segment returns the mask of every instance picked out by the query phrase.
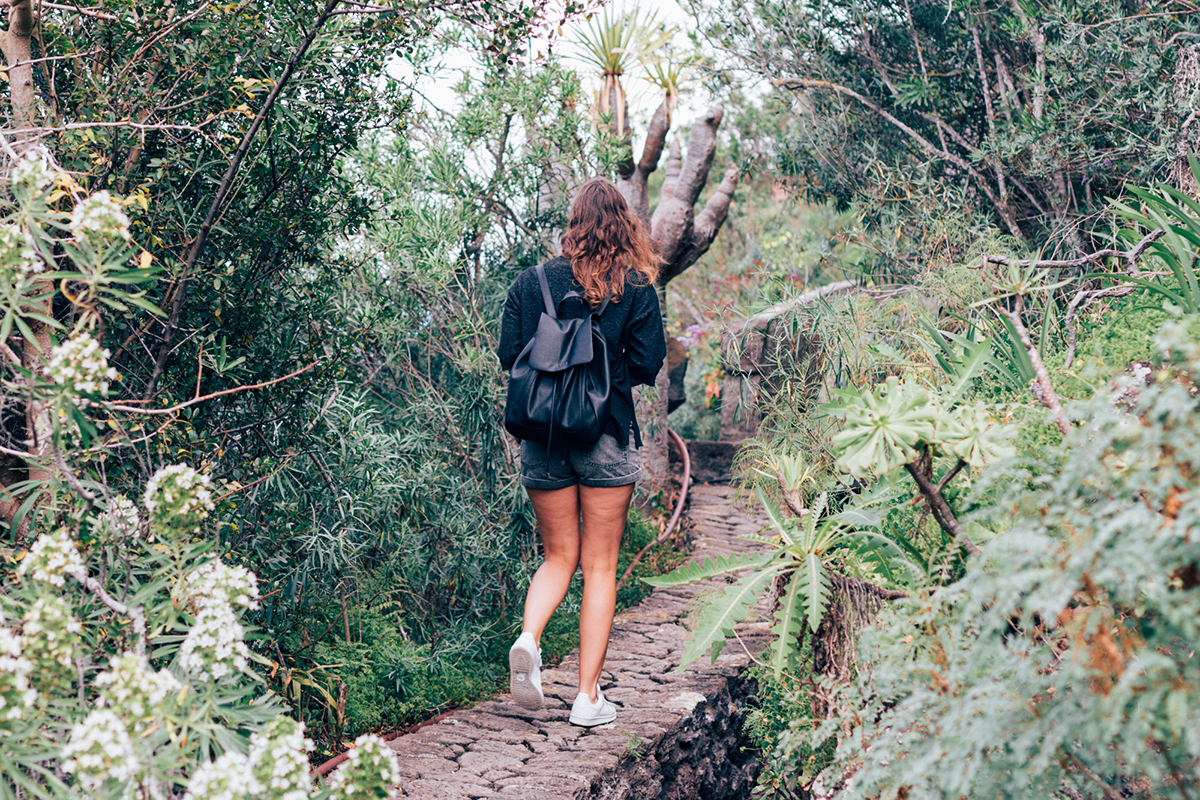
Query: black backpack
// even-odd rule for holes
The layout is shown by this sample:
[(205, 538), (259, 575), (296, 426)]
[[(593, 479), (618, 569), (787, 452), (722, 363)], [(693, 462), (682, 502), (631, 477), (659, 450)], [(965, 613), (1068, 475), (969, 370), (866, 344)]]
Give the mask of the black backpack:
[[(607, 297), (600, 308), (582, 319), (558, 319), (542, 264), (535, 267), (545, 306), (534, 337), (520, 352), (511, 370), (505, 412), (505, 428), (519, 439), (543, 442), (559, 441), (565, 444), (592, 444), (599, 440), (608, 419), (611, 384), (606, 341), (599, 327), (599, 320), (610, 302)], [(580, 296), (578, 292), (571, 291), (563, 299)]]

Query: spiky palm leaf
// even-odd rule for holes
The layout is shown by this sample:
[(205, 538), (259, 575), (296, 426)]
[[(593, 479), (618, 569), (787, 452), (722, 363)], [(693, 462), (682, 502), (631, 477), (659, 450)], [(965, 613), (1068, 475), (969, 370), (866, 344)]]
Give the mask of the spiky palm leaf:
[(687, 645), (678, 670), (682, 672), (688, 664), (700, 658), (711, 646), (713, 663), (717, 659), (728, 637), (732, 636), (737, 622), (746, 618), (756, 602), (759, 595), (782, 570), (782, 565), (775, 565), (749, 575), (738, 583), (730, 586), (720, 595), (707, 604), (693, 630), (693, 638)]
[(779, 599), (779, 604), (775, 611), (776, 624), (770, 629), (776, 637), (772, 647), (770, 665), (777, 678), (794, 660), (797, 650), (795, 643), (800, 633), (804, 609), (801, 596), (802, 584), (794, 571), (787, 586)]
[(830, 598), (830, 582), (823, 559), (817, 553), (808, 553), (794, 573), (793, 583), (799, 584), (798, 595), (803, 604), (810, 629), (815, 632), (819, 626)]
[(743, 553), (706, 559), (686, 564), (664, 575), (642, 578), (643, 582), (656, 587), (670, 587), (686, 584), (751, 567), (762, 568), (766, 566), (774, 555), (773, 553)]

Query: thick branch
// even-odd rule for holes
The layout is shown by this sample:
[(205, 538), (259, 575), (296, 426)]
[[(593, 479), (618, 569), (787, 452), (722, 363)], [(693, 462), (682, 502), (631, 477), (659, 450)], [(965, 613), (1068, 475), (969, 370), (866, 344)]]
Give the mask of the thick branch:
[(1037, 350), (1032, 343), (1030, 336), (1021, 319), (1018, 306), (1018, 311), (999, 310), (1000, 314), (1010, 320), (1022, 344), (1026, 349), (1035, 372), (1035, 378), (1030, 388), (1035, 398), (1050, 411), (1056, 425), (1064, 436), (1069, 434), (1072, 428), (1052, 386), (1049, 376)]
[(619, 174), (616, 183), (618, 189), (638, 218), (649, 228), (650, 224), (649, 198), (647, 185), (649, 175), (657, 169), (671, 121), (669, 101), (665, 98), (651, 120), (646, 137), (641, 158), (636, 167), (629, 174)]
[(738, 170), (732, 166), (727, 169), (720, 185), (706, 203), (704, 209), (694, 220), (690, 237), (685, 247), (676, 257), (674, 261), (664, 267), (659, 280), (663, 285), (693, 265), (710, 248), (727, 216), (738, 181)]
[(1159, 228), (1150, 232), (1134, 247), (1127, 251), (1108, 249), (1098, 251), (1076, 259), (1058, 260), (1018, 259), (988, 254), (984, 254), (978, 267), (971, 268), (981, 269), (989, 263), (1026, 267), (1053, 269), (1062, 269), (1079, 267), (1111, 257), (1117, 257), (1126, 261), (1126, 271), (1133, 277), (1140, 277), (1137, 262), (1148, 246), (1165, 235), (1164, 229)]
[(981, 551), (971, 540), (938, 490), (915, 462), (904, 465), (917, 484), (919, 490), (925, 499), (935, 520), (943, 530), (951, 535), (964, 546), (967, 551), (973, 555), (980, 555)]
[(32, 0), (19, 0), (10, 6), (8, 14), (8, 30), (0, 34), (0, 39), (7, 62), (7, 78), (10, 86), (13, 120), (18, 128), (32, 120), (32, 111), (35, 100), (35, 92), (32, 78), (31, 53), (32, 34), (34, 23)]
[(101, 583), (81, 569), (66, 573), (78, 581), (107, 607), (118, 614), (129, 618), (136, 637), (135, 652), (140, 656), (145, 656), (147, 647), (147, 637), (145, 613), (142, 606), (128, 606), (118, 601), (106, 592)]
[(194, 268), (221, 211), (223, 204), (251, 144), (298, 65), (315, 39), (342, 0), (327, 0), (322, 12), (287, 64), (242, 139), (219, 185), (206, 217), (192, 245), (180, 276), (171, 312), (156, 360), (155, 366), (143, 396), (147, 399), (152, 397), (170, 352), (191, 273)]

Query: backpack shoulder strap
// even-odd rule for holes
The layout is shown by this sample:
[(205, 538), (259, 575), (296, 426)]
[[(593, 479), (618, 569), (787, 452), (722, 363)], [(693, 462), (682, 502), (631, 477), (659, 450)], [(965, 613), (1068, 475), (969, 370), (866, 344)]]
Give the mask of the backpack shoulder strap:
[(558, 319), (548, 284), (544, 269), (544, 265), (538, 264), (535, 269), (539, 282), (542, 294), (546, 312), (551, 318)]
[(607, 308), (611, 300), (611, 295), (607, 295), (603, 301), (599, 309), (594, 313), (597, 318), (603, 315), (604, 312)]

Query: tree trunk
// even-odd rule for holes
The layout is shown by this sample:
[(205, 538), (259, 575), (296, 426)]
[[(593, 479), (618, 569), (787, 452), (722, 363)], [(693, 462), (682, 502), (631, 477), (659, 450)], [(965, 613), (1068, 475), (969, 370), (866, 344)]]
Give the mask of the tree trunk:
[[(34, 18), (31, 0), (19, 0), (10, 7), (8, 17), (9, 26), (0, 39), (7, 66), (13, 122), (16, 129), (32, 128), (37, 124), (34, 114), (36, 95), (32, 73), (32, 37)], [(52, 433), (51, 422), (46, 405), (29, 397), (25, 401), (25, 448), (29, 455), (26, 461), (28, 480), (35, 481), (50, 479), (50, 471), (46, 468), (49, 455), (49, 437)], [(36, 374), (41, 373), (50, 347), (50, 331), (47, 325), (36, 320), (28, 320), (34, 336), (24, 340), (20, 355), (23, 367)], [(18, 156), (34, 147), (37, 140), (26, 134), (14, 136), (13, 149)], [(16, 510), (25, 498), (19, 496), (0, 507), (4, 522), (11, 523)], [(38, 302), (37, 312), (48, 316), (53, 312), (47, 299)], [(22, 538), (28, 530), (28, 516), (22, 522), (20, 532)]]

